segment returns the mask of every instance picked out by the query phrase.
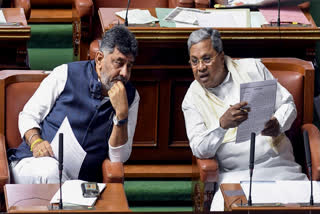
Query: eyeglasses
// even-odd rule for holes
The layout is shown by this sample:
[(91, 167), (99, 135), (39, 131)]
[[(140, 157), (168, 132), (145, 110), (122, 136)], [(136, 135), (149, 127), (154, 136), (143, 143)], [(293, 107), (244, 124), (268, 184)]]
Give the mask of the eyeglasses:
[(192, 67), (198, 67), (196, 66), (200, 65), (201, 62), (206, 65), (209, 65), (214, 62), (216, 58), (219, 54), (219, 53), (217, 54), (213, 57), (204, 57), (200, 59), (194, 58), (190, 59), (189, 62), (190, 63)]

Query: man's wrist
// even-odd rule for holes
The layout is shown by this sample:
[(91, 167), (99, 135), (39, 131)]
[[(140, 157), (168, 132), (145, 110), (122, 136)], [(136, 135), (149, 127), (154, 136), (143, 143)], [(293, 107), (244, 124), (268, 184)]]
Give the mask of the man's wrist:
[(115, 116), (116, 116), (118, 120), (123, 120), (127, 118), (128, 118), (128, 112), (124, 113), (120, 113), (116, 112)]
[(119, 119), (117, 115), (114, 115), (113, 120), (114, 125), (119, 126), (121, 126), (127, 123), (128, 121), (128, 117), (121, 119)]

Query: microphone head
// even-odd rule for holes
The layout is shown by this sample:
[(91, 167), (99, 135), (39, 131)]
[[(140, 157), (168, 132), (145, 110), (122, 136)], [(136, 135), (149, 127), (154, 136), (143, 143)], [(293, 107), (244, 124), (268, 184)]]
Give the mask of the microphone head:
[(305, 129), (303, 132), (304, 147), (305, 149), (305, 154), (306, 158), (307, 166), (310, 167), (312, 166), (311, 157), (310, 151), (309, 140), (308, 132)]
[(254, 168), (254, 164), (255, 150), (255, 139), (256, 135), (253, 131), (251, 134), (250, 150), (250, 157), (249, 168), (252, 169)]
[(128, 0), (128, 2), (126, 10), (125, 22), (125, 26), (128, 27), (128, 12), (130, 5), (131, 0)]
[(63, 133), (59, 133), (59, 161), (58, 159), (60, 165), (61, 164), (63, 163)]

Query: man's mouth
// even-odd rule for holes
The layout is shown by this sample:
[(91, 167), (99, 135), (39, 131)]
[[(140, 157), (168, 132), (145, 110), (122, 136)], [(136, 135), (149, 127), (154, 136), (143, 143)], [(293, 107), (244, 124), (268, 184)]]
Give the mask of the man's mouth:
[(110, 81), (113, 82), (121, 81), (123, 84), (126, 84), (127, 80), (123, 77), (122, 76), (118, 76), (114, 78)]
[(209, 74), (205, 73), (207, 74), (203, 74), (199, 75), (199, 79), (203, 82), (207, 81), (209, 77)]

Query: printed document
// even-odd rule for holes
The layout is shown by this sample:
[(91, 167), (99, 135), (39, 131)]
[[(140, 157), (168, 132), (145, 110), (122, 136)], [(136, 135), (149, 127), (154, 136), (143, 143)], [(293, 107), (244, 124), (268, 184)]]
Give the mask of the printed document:
[(250, 111), (248, 113), (248, 119), (243, 122), (238, 126), (236, 138), (236, 143), (241, 142), (249, 140), (252, 132), (256, 133), (256, 135), (260, 134), (260, 133), (264, 128), (266, 122), (270, 120), (274, 112), (275, 104), (276, 100), (277, 80), (269, 80), (240, 84), (240, 101), (245, 101), (249, 103), (246, 107), (250, 107)]
[[(127, 20), (128, 18), (128, 24), (145, 24), (154, 22), (159, 21), (158, 19), (154, 17), (150, 14), (149, 10), (134, 9), (132, 10), (128, 10), (128, 15)], [(126, 10), (125, 10), (114, 13), (117, 15), (124, 19), (125, 19), (126, 15)]]
[(164, 19), (165, 21), (169, 21), (179, 23), (189, 24), (194, 25), (198, 25), (198, 15), (200, 14), (211, 13), (206, 11), (197, 9), (177, 7), (169, 13)]
[[(310, 198), (311, 186), (310, 181), (308, 181), (280, 180), (282, 181), (253, 181), (252, 184), (251, 195), (252, 199), (252, 203), (280, 203), (284, 204), (293, 203), (310, 203)], [(315, 204), (320, 202), (320, 183), (313, 180), (313, 195)], [(240, 182), (243, 191), (248, 199), (249, 193), (249, 182), (247, 181)]]
[(73, 132), (68, 119), (66, 116), (61, 125), (51, 143), (51, 145), (54, 155), (54, 156), (58, 161), (59, 153), (59, 133), (63, 133), (63, 164), (64, 168), (63, 169), (66, 173), (68, 177), (73, 179), (77, 179), (80, 171), (80, 169), (86, 155), (86, 153), (81, 146), (77, 140)]
[[(66, 181), (65, 181), (61, 188), (62, 190), (62, 201), (64, 205), (77, 205), (90, 206), (94, 206), (95, 203), (97, 199), (97, 197), (87, 198), (83, 197), (81, 186), (82, 182), (83, 183), (87, 181), (77, 180), (68, 180)], [(51, 200), (50, 203), (59, 203), (60, 197), (60, 188), (55, 194)], [(106, 185), (105, 183), (98, 183), (99, 191), (100, 193), (105, 189)]]

